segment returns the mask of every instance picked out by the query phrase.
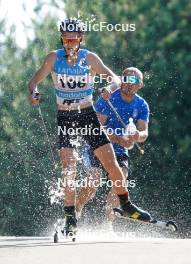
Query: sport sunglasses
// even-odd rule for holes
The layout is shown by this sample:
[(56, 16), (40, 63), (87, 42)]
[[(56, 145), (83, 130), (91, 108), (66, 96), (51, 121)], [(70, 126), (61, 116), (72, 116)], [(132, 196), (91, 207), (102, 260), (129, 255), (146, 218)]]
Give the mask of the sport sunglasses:
[(80, 42), (80, 38), (65, 38), (64, 36), (63, 41), (64, 44), (71, 43), (79, 43)]

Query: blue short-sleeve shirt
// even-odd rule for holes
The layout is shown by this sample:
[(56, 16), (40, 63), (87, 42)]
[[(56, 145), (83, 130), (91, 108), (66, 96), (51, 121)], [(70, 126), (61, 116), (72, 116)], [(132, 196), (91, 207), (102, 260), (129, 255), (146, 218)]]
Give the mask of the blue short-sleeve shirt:
[[(138, 120), (143, 120), (147, 122), (149, 122), (149, 107), (147, 103), (142, 97), (137, 94), (136, 94), (131, 102), (124, 101), (121, 96), (120, 89), (119, 89), (112, 93), (110, 100), (113, 105), (125, 124), (128, 125), (129, 121), (129, 118), (133, 118), (134, 123), (136, 124)], [(117, 129), (117, 134), (120, 135), (120, 130), (122, 136), (123, 129), (122, 131), (122, 126), (112, 109), (110, 107), (106, 100), (105, 100), (101, 97), (96, 101), (95, 105), (96, 111), (99, 113), (107, 116), (107, 120), (105, 124), (106, 128), (110, 128), (113, 130)], [(124, 153), (128, 154), (128, 149), (121, 146), (117, 144), (113, 144), (113, 145), (116, 155), (124, 154)]]

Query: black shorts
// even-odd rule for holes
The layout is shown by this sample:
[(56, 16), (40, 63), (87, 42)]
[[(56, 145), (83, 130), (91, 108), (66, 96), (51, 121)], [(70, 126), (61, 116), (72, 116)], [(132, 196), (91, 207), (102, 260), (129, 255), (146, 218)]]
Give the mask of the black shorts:
[[(86, 169), (90, 169), (92, 167), (102, 168), (103, 170), (103, 167), (101, 163), (98, 158), (94, 155), (93, 151), (90, 149), (88, 145), (85, 145), (83, 149), (82, 155), (83, 159), (83, 162)], [(127, 168), (128, 171), (128, 155), (124, 153), (125, 154), (116, 155), (116, 158), (120, 167), (123, 168)]]
[(89, 107), (84, 109), (67, 111), (58, 110), (57, 118), (58, 124), (58, 134), (59, 140), (58, 145), (58, 149), (65, 148), (75, 148), (80, 138), (81, 138), (91, 146), (92, 150), (94, 150), (103, 145), (110, 143), (108, 138), (101, 126), (99, 122), (95, 111), (93, 107)]

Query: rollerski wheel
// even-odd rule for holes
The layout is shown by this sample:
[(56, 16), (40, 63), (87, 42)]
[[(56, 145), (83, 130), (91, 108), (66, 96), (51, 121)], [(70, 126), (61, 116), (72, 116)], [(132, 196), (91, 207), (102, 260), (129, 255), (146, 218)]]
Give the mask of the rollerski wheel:
[(58, 234), (57, 230), (54, 234), (54, 243), (58, 243), (59, 241)]
[(170, 220), (170, 222), (169, 220), (166, 224), (166, 227), (172, 231), (172, 232), (176, 232), (178, 229), (178, 228), (175, 222)]

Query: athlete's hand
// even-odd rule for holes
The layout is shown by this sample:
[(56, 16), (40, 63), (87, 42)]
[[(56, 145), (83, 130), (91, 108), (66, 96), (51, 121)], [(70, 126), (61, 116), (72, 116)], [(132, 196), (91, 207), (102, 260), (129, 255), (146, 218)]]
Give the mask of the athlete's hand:
[(133, 142), (138, 142), (140, 133), (139, 130), (136, 130), (134, 134), (132, 135), (128, 135), (128, 139)]
[(123, 147), (127, 147), (125, 148), (132, 149), (134, 147), (134, 143), (137, 142), (138, 142), (139, 138), (139, 134), (140, 134), (139, 130), (136, 130), (134, 134), (133, 135), (123, 136), (120, 138), (120, 145)]
[(101, 94), (102, 98), (105, 100), (109, 100), (111, 96), (111, 92), (108, 88), (107, 90), (107, 87), (103, 88), (102, 87)]
[(134, 146), (134, 142), (126, 136), (119, 136), (115, 134), (110, 135), (112, 134), (108, 135), (109, 138), (111, 142), (119, 145), (125, 148), (132, 149)]
[(30, 101), (32, 105), (38, 105), (40, 100), (40, 93), (36, 91), (33, 91), (30, 96)]
[(119, 143), (119, 145), (126, 148), (131, 149), (134, 147), (134, 141), (132, 140), (128, 137), (124, 136), (120, 136)]

